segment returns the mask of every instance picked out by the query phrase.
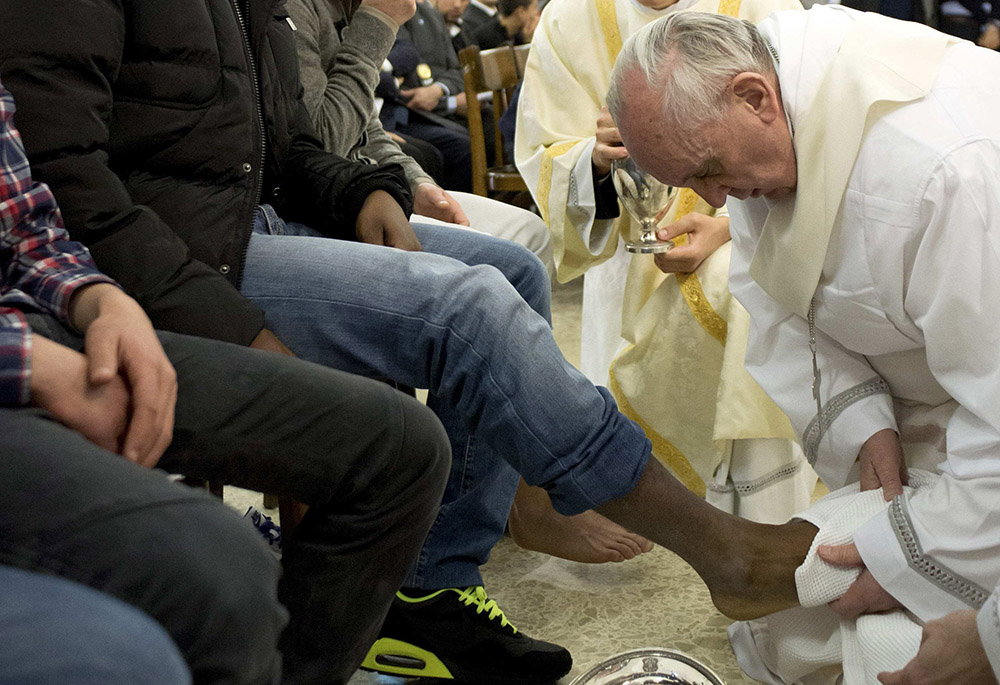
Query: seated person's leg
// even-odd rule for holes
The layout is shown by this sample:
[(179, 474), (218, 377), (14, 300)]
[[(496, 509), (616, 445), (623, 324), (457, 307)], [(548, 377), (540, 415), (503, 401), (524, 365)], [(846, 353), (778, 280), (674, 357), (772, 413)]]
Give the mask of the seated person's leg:
[(190, 674), (175, 645), (161, 626), (140, 611), (109, 596), (57, 577), (30, 572), (0, 564), (0, 582), (5, 596), (0, 605), (0, 685), (185, 685), (191, 682)]
[[(163, 469), (289, 495), (312, 506), (300, 526), (285, 540), (284, 573), (278, 592), (293, 616), (282, 640), (286, 683), (345, 682), (360, 662), (438, 507), (448, 462), (446, 435), (429, 409), (385, 385), (278, 355), (208, 340), (161, 333), (161, 343), (177, 373), (178, 389), (174, 440), (160, 462)], [(100, 558), (106, 569), (117, 569), (135, 555), (137, 571), (153, 578), (141, 586), (175, 588), (177, 608), (164, 601), (171, 623), (150, 609), (177, 640), (197, 679), (222, 669), (228, 657), (248, 669), (258, 667), (262, 683), (277, 664), (275, 646), (284, 612), (275, 602), (277, 566), (252, 529), (206, 494), (165, 482), (161, 476), (101, 450), (65, 428), (35, 415), (35, 420), (74, 439), (79, 449), (100, 457), (80, 460), (81, 468), (132, 469), (123, 476), (146, 484), (144, 488), (120, 484), (105, 476), (77, 476), (91, 488), (110, 487), (125, 494), (116, 499), (79, 487), (80, 501), (62, 502), (66, 516), (95, 521), (97, 534), (120, 542), (142, 530), (141, 540), (115, 546), (124, 556)], [(30, 316), (32, 327), (72, 346), (82, 342), (43, 317)], [(104, 547), (83, 536), (71, 540), (73, 551)], [(73, 559), (66, 568), (87, 568), (87, 558)], [(28, 531), (34, 519), (27, 513), (18, 525)], [(249, 625), (261, 636), (241, 635)], [(227, 654), (245, 648), (250, 654)]]
[(399, 144), (402, 151), (416, 161), (422, 169), (434, 179), (439, 185), (443, 183), (445, 178), (444, 171), (444, 160), (440, 151), (430, 143), (413, 136), (397, 133), (393, 133), (406, 141)]
[(433, 413), (414, 399), (384, 384), (279, 355), (216, 342), (161, 333), (161, 343), (178, 372), (177, 427), (188, 439), (175, 441), (160, 463), (166, 468), (291, 497), (311, 507), (293, 533), (283, 539), (283, 573), (278, 595), (291, 615), (281, 643), (286, 683), (346, 682), (375, 638), (386, 611), (437, 512), (449, 463), (447, 436)]
[(80, 435), (48, 418), (42, 411), (29, 409), (0, 409), (0, 434), (4, 435), (0, 474), (0, 562), (56, 574), (106, 592), (145, 611), (164, 627), (182, 653), (196, 682), (268, 683), (281, 670), (277, 642), (287, 616), (276, 600), (278, 565), (254, 530), (209, 494), (169, 481), (162, 472), (146, 469), (93, 445)]
[[(308, 230), (298, 238), (256, 233), (250, 241), (242, 292), (265, 310), (275, 333), (300, 355), (320, 363), (370, 375), (387, 376), (416, 387), (427, 387), (466, 419), (470, 428), (522, 474), (528, 484), (542, 485), (549, 492), (556, 510), (569, 516), (599, 506), (613, 521), (683, 554), (714, 587), (718, 601), (737, 616), (795, 603), (792, 572), (809, 547), (780, 527), (756, 526), (725, 516), (686, 491), (661, 468), (648, 463), (649, 444), (639, 427), (619, 414), (608, 392), (594, 387), (561, 356), (546, 319), (530, 308), (498, 270), (484, 265), (472, 268), (442, 255), (401, 251), (363, 244), (308, 237)], [(774, 564), (765, 562), (775, 549), (787, 549)], [(467, 239), (488, 240), (462, 230)], [(711, 541), (698, 545), (706, 535), (711, 530)]]
[[(499, 270), (518, 293), (532, 309), (551, 323), (551, 282), (544, 264), (530, 255), (520, 241), (514, 241), (504, 236), (495, 236), (481, 232), (475, 233), (448, 225), (435, 225), (413, 223), (414, 231), (426, 252), (449, 257), (469, 266), (489, 266)], [(503, 210), (510, 208), (519, 212), (525, 211), (471, 195), (460, 194), (462, 198), (471, 197), (480, 199), (492, 206), (499, 206), (498, 219), (511, 216)]]
[[(514, 242), (525, 247), (537, 256), (545, 266), (551, 277), (555, 274), (549, 230), (544, 221), (534, 213), (513, 205), (466, 192), (455, 191), (451, 194), (461, 206), (469, 219), (471, 228), (481, 233)], [(414, 217), (412, 221), (422, 223), (427, 219), (422, 217)]]
[(515, 496), (509, 519), (509, 526), (512, 538), (522, 548), (545, 553), (573, 561), (588, 563), (618, 562), (627, 560), (651, 550), (653, 546), (649, 540), (629, 531), (592, 510), (573, 516), (565, 516), (555, 511), (547, 493), (541, 488), (530, 486), (522, 481)]

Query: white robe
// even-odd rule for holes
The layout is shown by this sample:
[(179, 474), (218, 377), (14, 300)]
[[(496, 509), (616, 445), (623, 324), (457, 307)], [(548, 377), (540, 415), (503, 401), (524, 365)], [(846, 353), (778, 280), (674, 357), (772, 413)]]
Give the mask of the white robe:
[[(745, 310), (729, 294), (727, 283), (730, 245), (725, 245), (708, 258), (693, 276), (675, 277), (660, 273), (649, 255), (632, 256), (621, 248), (620, 231), (628, 229), (629, 219), (597, 220), (591, 166), (596, 120), (605, 101), (612, 66), (623, 39), (655, 19), (678, 10), (717, 12), (720, 0), (684, 0), (666, 10), (651, 10), (632, 0), (560, 0), (547, 5), (534, 36), (519, 106), (515, 158), (550, 228), (558, 276), (564, 282), (586, 272), (582, 338), (582, 368), (595, 382), (609, 384), (624, 413), (641, 424), (653, 443), (653, 453), (691, 489), (723, 509), (758, 521), (781, 522), (807, 505), (816, 479), (793, 441), (790, 424), (743, 368), (744, 341), (749, 324)], [(746, 0), (727, 4), (743, 18), (758, 22), (773, 9), (799, 7), (797, 0)], [(714, 210), (699, 200), (694, 211), (711, 214)]]
[[(807, 321), (778, 304), (748, 273), (770, 206), (764, 198), (730, 203), (733, 243), (730, 287), (752, 316), (746, 363), (751, 372), (790, 417), (821, 477), (833, 489), (856, 479), (856, 457), (863, 442), (883, 428), (898, 430), (909, 465), (940, 472), (937, 482), (901, 498), (859, 528), (853, 537), (865, 563), (880, 584), (922, 621), (933, 619), (955, 610), (981, 607), (1000, 577), (1000, 315), (1000, 190), (997, 183), (1000, 155), (1000, 55), (963, 42), (948, 46), (929, 94), (919, 100), (878, 110), (861, 142), (833, 228), (814, 296), (824, 421), (816, 422)], [(803, 137), (802, 125), (823, 75), (858, 15), (842, 8), (816, 7), (805, 13), (778, 13), (760, 26), (777, 51), (782, 100), (797, 136)], [(797, 148), (800, 180), (805, 166), (816, 161)], [(829, 130), (829, 145), (838, 145), (836, 130)], [(796, 269), (795, 258), (788, 258), (787, 268)]]

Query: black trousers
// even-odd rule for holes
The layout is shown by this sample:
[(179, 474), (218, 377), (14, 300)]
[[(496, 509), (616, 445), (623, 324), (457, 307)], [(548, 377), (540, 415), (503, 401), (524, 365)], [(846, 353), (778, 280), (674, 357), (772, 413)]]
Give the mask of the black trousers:
[[(311, 507), (296, 532), (284, 541), (283, 574), (255, 530), (214, 497), (168, 480), (164, 471), (145, 469), (101, 449), (36, 408), (0, 408), (0, 562), (66, 577), (115, 595), (147, 612), (165, 627), (189, 663), (196, 683), (276, 683), (284, 657), (284, 683), (346, 683), (375, 637), (394, 594), (434, 518), (448, 472), (449, 442), (436, 417), (421, 404), (384, 384), (285, 357), (213, 341), (162, 333), (161, 341), (178, 374), (179, 386), (174, 440), (160, 463), (161, 469), (295, 497)], [(32, 315), (32, 330), (80, 350), (82, 341), (53, 320)]]

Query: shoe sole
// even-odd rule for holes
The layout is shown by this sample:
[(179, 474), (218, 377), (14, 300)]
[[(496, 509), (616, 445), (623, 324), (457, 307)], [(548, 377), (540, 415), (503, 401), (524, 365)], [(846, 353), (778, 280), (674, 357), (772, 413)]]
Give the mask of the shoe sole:
[(461, 683), (475, 683), (475, 685), (546, 685), (555, 683), (557, 679), (548, 680), (528, 677), (504, 676), (479, 672), (464, 672), (464, 669), (449, 668), (434, 653), (406, 642), (389, 638), (380, 638), (370, 649), (360, 668), (364, 670), (385, 674), (416, 678), (451, 680), (457, 685)]
[(402, 641), (389, 638), (379, 638), (370, 649), (361, 665), (362, 669), (386, 674), (413, 677), (455, 680), (451, 672), (439, 658), (431, 652)]

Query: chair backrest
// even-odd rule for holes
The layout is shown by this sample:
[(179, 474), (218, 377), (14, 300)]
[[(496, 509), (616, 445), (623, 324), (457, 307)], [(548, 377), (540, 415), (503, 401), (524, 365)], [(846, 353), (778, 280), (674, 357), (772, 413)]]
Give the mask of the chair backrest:
[(516, 45), (513, 48), (515, 59), (515, 63), (519, 79), (523, 79), (530, 48), (530, 44)]
[[(507, 107), (509, 99), (521, 76), (514, 48), (509, 45), (483, 51), (474, 45), (465, 48), (458, 53), (463, 68), (464, 82), (468, 111), (467, 116), (470, 134), (473, 177), (473, 192), (482, 195), (487, 193), (486, 183), (487, 163), (486, 151), (487, 135), (493, 138), (497, 166), (502, 166), (504, 162), (503, 140), (496, 123)], [(492, 132), (488, 135), (484, 130), (480, 93), (493, 93)]]

